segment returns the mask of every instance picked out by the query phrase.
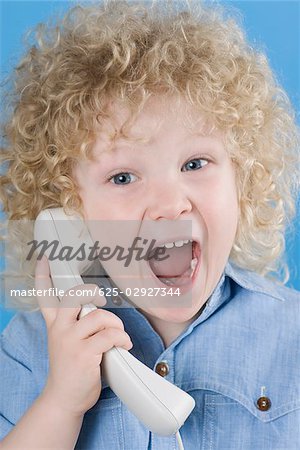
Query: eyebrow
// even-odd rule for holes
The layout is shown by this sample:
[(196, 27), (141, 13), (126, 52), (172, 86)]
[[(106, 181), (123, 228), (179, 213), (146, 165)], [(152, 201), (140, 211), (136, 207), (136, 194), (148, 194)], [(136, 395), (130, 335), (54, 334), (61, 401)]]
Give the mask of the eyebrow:
[[(107, 164), (110, 164), (112, 159), (115, 155), (114, 151), (119, 151), (120, 155), (122, 155), (122, 151), (126, 150), (137, 153), (139, 149), (133, 147), (137, 144), (151, 144), (151, 137), (146, 143), (135, 141), (127, 140), (123, 138), (117, 140), (109, 146), (109, 149), (104, 148), (99, 152), (96, 151), (95, 158), (95, 163), (103, 166), (103, 158), (105, 163), (105, 156), (108, 156)], [(200, 142), (201, 148), (203, 144), (203, 150), (212, 151), (218, 152), (223, 146), (223, 142), (220, 137), (216, 136), (207, 135), (203, 135), (198, 132), (194, 133), (189, 133), (189, 135), (182, 140), (182, 143), (185, 151), (192, 151), (191, 144), (193, 142), (196, 140)], [(148, 148), (143, 148), (146, 150), (151, 150)], [(185, 143), (188, 141), (188, 144)]]

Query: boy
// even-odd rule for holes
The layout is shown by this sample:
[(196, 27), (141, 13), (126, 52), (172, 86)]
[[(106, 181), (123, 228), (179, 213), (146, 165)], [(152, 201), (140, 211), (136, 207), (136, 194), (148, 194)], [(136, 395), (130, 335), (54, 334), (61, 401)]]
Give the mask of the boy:
[[(61, 206), (80, 213), (86, 221), (132, 221), (140, 232), (149, 221), (160, 227), (166, 221), (177, 224), (188, 221), (192, 224), (191, 240), (175, 249), (178, 239), (173, 231), (160, 237), (160, 246), (174, 244), (169, 251), (172, 262), (171, 277), (169, 263), (154, 265), (133, 261), (129, 269), (119, 264), (116, 283), (122, 291), (129, 285), (132, 272), (141, 274), (131, 287), (182, 286), (182, 295), (153, 303), (148, 297), (128, 295), (117, 309), (98, 309), (78, 321), (79, 303), (90, 302), (90, 298), (71, 299), (67, 294), (60, 304), (55, 297), (43, 299), (40, 312), (17, 314), (2, 337), (3, 392), (1, 396), (1, 448), (167, 449), (176, 448), (175, 438), (152, 435), (127, 409), (101, 379), (102, 354), (114, 346), (123, 346), (144, 363), (194, 397), (197, 405), (180, 431), (185, 448), (248, 449), (297, 449), (300, 442), (299, 422), (300, 406), (299, 381), (299, 293), (276, 284), (265, 277), (281, 267), (286, 220), (293, 214), (293, 193), (298, 184), (298, 136), (288, 102), (275, 82), (265, 59), (248, 47), (238, 26), (213, 9), (193, 6), (191, 11), (177, 12), (170, 7), (165, 10), (121, 2), (110, 2), (106, 5), (74, 9), (62, 25), (45, 34), (40, 30), (39, 45), (33, 47), (18, 69), (17, 88), (20, 97), (12, 120), (6, 127), (8, 143), (4, 158), (10, 165), (1, 182), (4, 208), (11, 220), (34, 219), (42, 209)], [(36, 266), (35, 287), (45, 289), (52, 287), (47, 259), (42, 259)], [(184, 247), (192, 252), (194, 263), (189, 271), (181, 262), (187, 260)], [(99, 306), (104, 306), (103, 297), (93, 300)], [(14, 407), (10, 402), (12, 391), (16, 400)]]

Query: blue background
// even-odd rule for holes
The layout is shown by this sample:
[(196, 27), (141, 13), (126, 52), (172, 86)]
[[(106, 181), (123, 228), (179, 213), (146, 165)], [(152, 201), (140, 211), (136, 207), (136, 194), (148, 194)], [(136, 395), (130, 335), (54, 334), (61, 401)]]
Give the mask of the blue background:
[[(300, 6), (299, 0), (291, 1), (227, 1), (223, 0), (218, 3), (230, 5), (235, 15), (246, 30), (249, 40), (266, 53), (280, 83), (287, 92), (297, 112), (297, 120), (299, 125), (300, 85)], [(62, 12), (75, 2), (71, 1), (6, 1), (0, 0), (0, 19), (1, 41), (0, 49), (1, 71), (1, 80), (9, 74), (22, 53), (22, 35), (39, 22), (43, 22), (56, 12)], [(291, 275), (290, 281), (287, 285), (300, 290), (300, 224), (300, 208), (298, 205), (298, 216), (294, 222), (295, 234), (288, 233), (287, 246), (287, 252)], [(0, 308), (0, 330), (4, 328), (13, 314), (13, 311), (6, 311)]]

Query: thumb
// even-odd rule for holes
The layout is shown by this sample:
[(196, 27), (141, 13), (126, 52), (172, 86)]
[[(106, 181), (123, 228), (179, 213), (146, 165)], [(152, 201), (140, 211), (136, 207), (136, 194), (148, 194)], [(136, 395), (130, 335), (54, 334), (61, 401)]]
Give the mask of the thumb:
[(54, 287), (53, 286), (50, 274), (50, 269), (47, 257), (44, 255), (41, 260), (37, 260), (35, 274), (35, 289), (40, 292), (37, 292), (38, 301), (40, 308), (41, 312), (46, 322), (47, 328), (53, 323), (57, 315), (58, 308), (59, 302), (58, 298), (52, 294), (50, 289)]

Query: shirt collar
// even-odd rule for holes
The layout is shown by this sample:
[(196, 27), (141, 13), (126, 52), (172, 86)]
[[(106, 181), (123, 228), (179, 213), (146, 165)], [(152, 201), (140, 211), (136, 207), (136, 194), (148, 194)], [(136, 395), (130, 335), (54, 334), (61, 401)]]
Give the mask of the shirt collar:
[[(231, 295), (231, 280), (242, 288), (249, 291), (267, 295), (272, 297), (281, 301), (285, 300), (280, 291), (280, 286), (253, 272), (241, 268), (231, 262), (227, 262), (224, 270), (210, 298), (208, 299), (202, 312), (192, 323), (171, 345), (176, 345), (188, 334), (192, 332), (194, 328), (207, 319), (218, 309), (223, 306), (226, 302), (230, 301)], [(125, 325), (126, 330), (135, 342), (141, 341), (145, 344), (145, 339), (151, 339), (155, 333), (159, 342), (159, 346), (163, 351), (164, 347), (162, 340), (152, 327), (147, 318), (127, 302), (126, 297), (122, 297), (122, 304), (118, 307), (112, 305), (107, 307), (122, 319)]]
[[(284, 297), (280, 292), (280, 288), (263, 277), (253, 272), (242, 269), (230, 262), (228, 262), (212, 294), (205, 304), (201, 313), (177, 338), (171, 345), (172, 347), (177, 345), (182, 339), (193, 331), (195, 327), (209, 318), (215, 311), (223, 306), (227, 302), (231, 300), (232, 281), (242, 289), (267, 295), (282, 301), (284, 301)], [(147, 342), (149, 341), (150, 349), (154, 342), (158, 353), (162, 353), (164, 349), (163, 341), (153, 328), (147, 318), (127, 301), (125, 296), (121, 297), (122, 303), (119, 305), (114, 305), (109, 297), (106, 308), (120, 317), (124, 324), (126, 332), (130, 335), (136, 350), (139, 355), (145, 362), (149, 357)], [(151, 365), (154, 361), (147, 361)]]
[(283, 285), (279, 282), (267, 278), (260, 275), (255, 272), (246, 270), (239, 267), (231, 262), (227, 262), (224, 272), (226, 276), (227, 276), (236, 282), (241, 287), (252, 292), (263, 294), (270, 296), (281, 301), (285, 301), (284, 294), (282, 290)]

